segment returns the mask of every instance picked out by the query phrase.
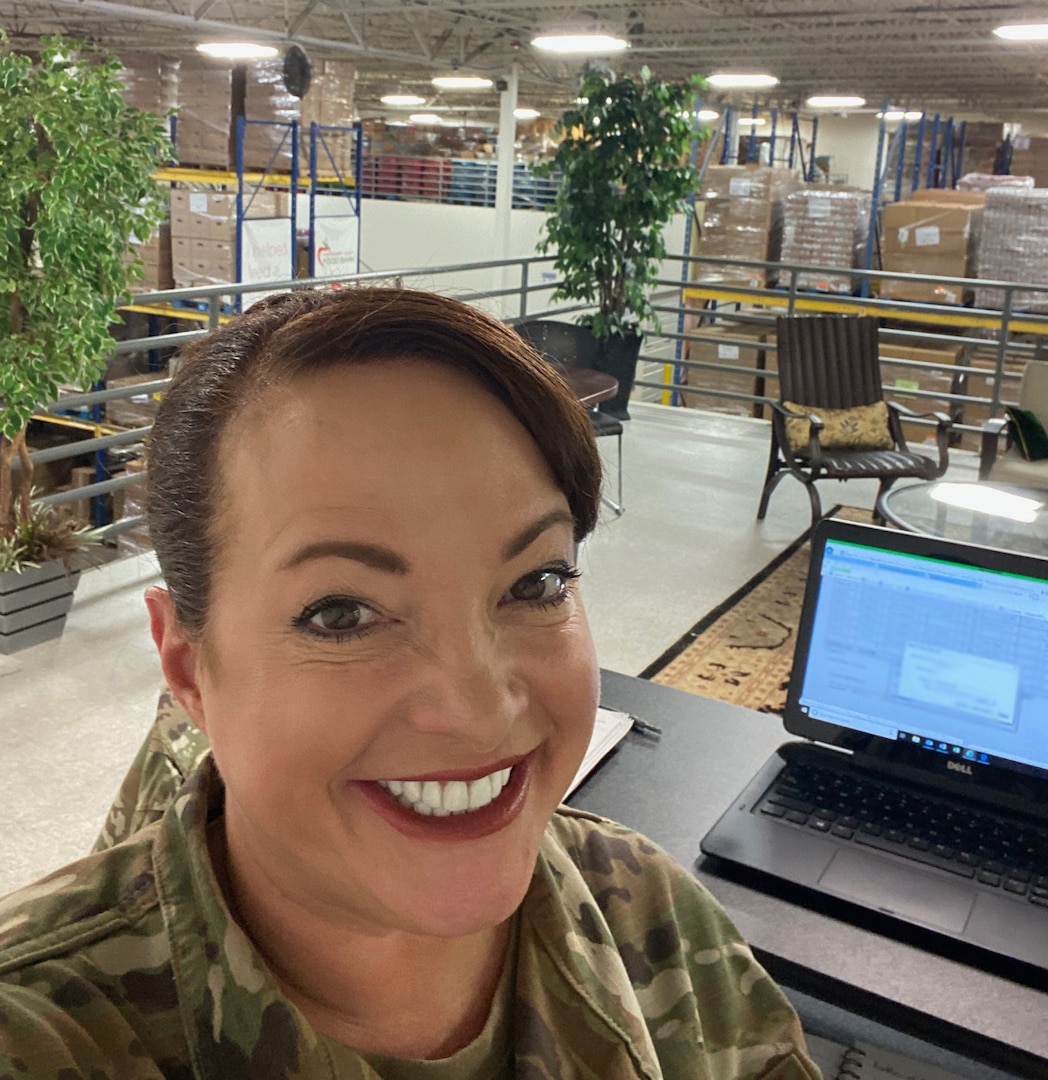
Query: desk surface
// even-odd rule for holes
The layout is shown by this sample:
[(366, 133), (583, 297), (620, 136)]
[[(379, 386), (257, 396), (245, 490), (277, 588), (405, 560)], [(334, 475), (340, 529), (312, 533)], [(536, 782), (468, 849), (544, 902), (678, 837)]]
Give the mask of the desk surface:
[[(725, 877), (705, 858), (696, 873), (722, 903), (744, 936), (778, 980), (805, 992), (963, 1054), (1030, 1077), (1048, 1077), (1048, 994), (864, 927), (862, 914), (852, 908), (854, 924)], [(633, 733), (569, 800), (573, 805), (614, 818), (650, 836), (687, 867), (694, 868), (701, 838), (777, 746), (791, 738), (776, 717), (706, 699), (612, 672), (602, 672), (602, 703), (646, 718), (664, 729), (659, 742)]]
[(565, 380), (583, 405), (588, 407), (614, 396), (618, 389), (618, 381), (612, 376), (594, 369), (566, 366), (558, 369)]

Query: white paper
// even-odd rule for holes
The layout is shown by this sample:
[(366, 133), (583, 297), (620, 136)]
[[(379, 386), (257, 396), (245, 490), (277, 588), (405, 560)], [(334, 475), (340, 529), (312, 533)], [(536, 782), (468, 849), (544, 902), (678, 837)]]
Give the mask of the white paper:
[(909, 239), (910, 231), (909, 227), (900, 227), (898, 230), (898, 241), (900, 245), (906, 245)]
[(832, 208), (831, 200), (827, 198), (813, 198), (808, 200), (808, 218), (827, 218), (831, 216)]
[(738, 360), (740, 357), (740, 347), (736, 345), (719, 344), (717, 351), (718, 359), (725, 360)]
[(752, 183), (750, 179), (746, 177), (735, 177), (730, 179), (729, 188), (729, 193), (734, 196), (749, 197), (751, 194), (751, 187)]
[(206, 192), (191, 192), (189, 196), (189, 209), (191, 213), (206, 214), (208, 211), (208, 196)]
[(578, 787), (585, 778), (599, 763), (628, 733), (632, 726), (632, 718), (627, 714), (599, 706), (596, 716), (593, 731), (589, 745), (583, 760), (565, 795), (565, 799)]
[(940, 230), (938, 225), (928, 225), (926, 226), (920, 226), (915, 229), (915, 245), (919, 247), (928, 246), (936, 246), (940, 244)]

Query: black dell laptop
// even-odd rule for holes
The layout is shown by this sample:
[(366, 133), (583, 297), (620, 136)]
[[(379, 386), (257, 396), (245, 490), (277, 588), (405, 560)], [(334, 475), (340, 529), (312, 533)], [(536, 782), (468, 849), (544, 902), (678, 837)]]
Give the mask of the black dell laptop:
[(782, 745), (701, 842), (702, 852), (797, 886), (886, 915), (996, 954), (1048, 969), (1048, 559), (828, 518), (816, 530), (784, 721), (786, 730), (801, 739)]

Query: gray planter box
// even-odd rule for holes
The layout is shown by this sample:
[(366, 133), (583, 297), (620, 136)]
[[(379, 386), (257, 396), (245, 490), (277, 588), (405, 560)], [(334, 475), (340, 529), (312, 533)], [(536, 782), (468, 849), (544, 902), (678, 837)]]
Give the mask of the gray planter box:
[(58, 637), (62, 632), (79, 577), (79, 571), (67, 573), (61, 561), (46, 563), (38, 568), (27, 568), (18, 573), (11, 571), (0, 572), (0, 654), (10, 654), (33, 645)]

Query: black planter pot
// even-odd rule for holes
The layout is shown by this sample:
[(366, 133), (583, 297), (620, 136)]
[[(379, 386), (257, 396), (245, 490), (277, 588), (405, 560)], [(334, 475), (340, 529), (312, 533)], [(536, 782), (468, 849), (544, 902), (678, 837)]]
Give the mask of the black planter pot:
[(642, 336), (636, 334), (614, 335), (596, 341), (597, 347), (596, 369), (613, 376), (618, 382), (618, 390), (615, 396), (600, 403), (598, 410), (620, 420), (629, 420), (628, 403), (634, 384)]

